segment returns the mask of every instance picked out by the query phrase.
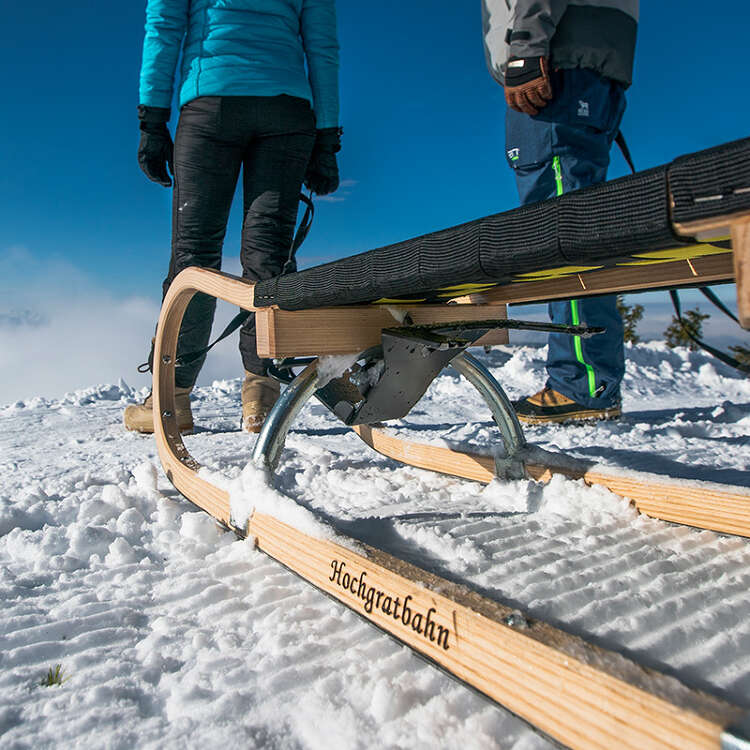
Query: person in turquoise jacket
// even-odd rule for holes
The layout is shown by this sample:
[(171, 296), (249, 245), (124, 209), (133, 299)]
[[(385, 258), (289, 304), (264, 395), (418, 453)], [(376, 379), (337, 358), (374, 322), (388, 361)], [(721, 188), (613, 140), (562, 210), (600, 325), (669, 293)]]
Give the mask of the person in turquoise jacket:
[[(237, 183), (242, 173), (244, 214), (241, 249), (243, 277), (255, 281), (270, 278), (294, 267), (290, 254), (302, 184), (321, 196), (336, 190), (339, 180), (336, 154), (340, 148), (338, 79), (339, 51), (336, 27), (335, 0), (148, 0), (140, 80), (138, 115), (140, 123), (139, 164), (149, 180), (173, 189), (171, 261), (163, 287), (164, 295), (176, 274), (190, 266), (219, 269), (227, 222)], [(267, 361), (258, 357), (255, 336), (253, 315), (240, 330), (240, 351), (245, 371), (242, 393), (243, 429), (258, 432), (279, 393), (278, 383), (267, 375)], [(178, 342), (177, 357), (204, 349), (209, 339), (216, 301), (205, 295), (196, 295), (186, 310)], [(205, 357), (177, 365), (176, 374), (178, 424), (183, 431), (193, 430), (189, 396)], [(154, 431), (151, 396), (142, 404), (127, 407), (124, 417), (126, 428), (143, 432)], [(174, 143), (168, 130), (178, 61), (181, 67), (178, 94), (179, 117)]]

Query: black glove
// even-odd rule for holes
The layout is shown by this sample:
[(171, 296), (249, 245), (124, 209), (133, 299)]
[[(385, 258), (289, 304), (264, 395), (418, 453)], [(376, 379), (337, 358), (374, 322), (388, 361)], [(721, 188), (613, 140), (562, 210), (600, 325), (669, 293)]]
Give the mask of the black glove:
[(341, 142), (342, 128), (338, 127), (317, 129), (315, 142), (304, 180), (304, 184), (313, 192), (319, 195), (326, 195), (335, 191), (339, 185), (339, 173), (335, 154), (341, 149)]
[(174, 175), (173, 162), (173, 143), (166, 124), (169, 119), (170, 113), (169, 108), (152, 107), (139, 104), (138, 108), (141, 136), (138, 151), (138, 161), (141, 168), (149, 179), (166, 187), (173, 185), (167, 170), (167, 164), (170, 172)]

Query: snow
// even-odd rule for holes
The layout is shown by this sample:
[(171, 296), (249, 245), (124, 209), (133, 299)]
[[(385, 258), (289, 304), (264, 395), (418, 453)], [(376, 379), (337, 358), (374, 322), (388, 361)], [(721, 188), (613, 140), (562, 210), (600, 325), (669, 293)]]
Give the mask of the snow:
[[(0, 744), (5, 749), (43, 746), (177, 748), (221, 745), (272, 748), (442, 747), (540, 749), (554, 746), (523, 722), (450, 678), (231, 533), (179, 496), (162, 473), (153, 439), (125, 432), (120, 423), (124, 406), (146, 395), (122, 382), (76, 390), (57, 400), (39, 397), (0, 406), (0, 633)], [(293, 427), (275, 477), (249, 463), (255, 437), (239, 432), (239, 378), (196, 389), (193, 406), (198, 432), (184, 439), (206, 478), (230, 490), (237, 518), (256, 506), (315, 536), (350, 535), (594, 642), (743, 706), (750, 707), (750, 540), (640, 517), (627, 502), (603, 489), (556, 477), (547, 486), (527, 481), (475, 483), (406, 467), (374, 453), (314, 401), (305, 407)], [(527, 427), (527, 439), (541, 447), (625, 471), (638, 470), (746, 487), (750, 474), (750, 382), (703, 355), (649, 343), (629, 348), (622, 421), (578, 426)], [(405, 419), (389, 426), (412, 440), (495, 450), (499, 435), (477, 393), (449, 368)], [(542, 386), (544, 348), (508, 346), (479, 355), (513, 398)], [(62, 685), (39, 685), (56, 664), (62, 665)]]
[(322, 388), (332, 380), (344, 374), (358, 360), (358, 353), (340, 355), (328, 355), (320, 357), (318, 361), (318, 386)]

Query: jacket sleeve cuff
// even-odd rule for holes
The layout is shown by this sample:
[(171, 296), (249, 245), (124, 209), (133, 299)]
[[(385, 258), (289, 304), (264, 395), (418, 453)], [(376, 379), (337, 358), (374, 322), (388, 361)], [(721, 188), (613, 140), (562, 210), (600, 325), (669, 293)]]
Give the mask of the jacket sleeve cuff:
[(526, 58), (543, 57), (548, 58), (550, 53), (549, 42), (538, 42), (516, 41), (511, 41), (510, 46), (509, 58)]
[(167, 123), (170, 118), (170, 109), (168, 108), (139, 104), (137, 108), (138, 115), (138, 119), (145, 124), (156, 124)]

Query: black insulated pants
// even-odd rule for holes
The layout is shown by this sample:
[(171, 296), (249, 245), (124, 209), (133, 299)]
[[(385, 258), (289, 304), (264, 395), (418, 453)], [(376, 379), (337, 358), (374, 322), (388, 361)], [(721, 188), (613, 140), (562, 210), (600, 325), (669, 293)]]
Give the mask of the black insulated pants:
[[(296, 222), (300, 190), (315, 138), (314, 115), (307, 100), (285, 95), (271, 97), (239, 96), (200, 97), (185, 104), (181, 109), (174, 145), (175, 186), (173, 191), (171, 260), (163, 288), (164, 295), (175, 276), (190, 265), (220, 270), (223, 243), (230, 210), (240, 171), (243, 176), (243, 218), (241, 260), (244, 278), (257, 282), (279, 275), (289, 255)], [(177, 357), (203, 348), (208, 344), (216, 305), (215, 298), (197, 293), (187, 308), (178, 339)], [(257, 356), (254, 314), (240, 331), (240, 352), (245, 370), (265, 376), (267, 363)], [(193, 387), (204, 358), (177, 367), (175, 384), (179, 387)]]

